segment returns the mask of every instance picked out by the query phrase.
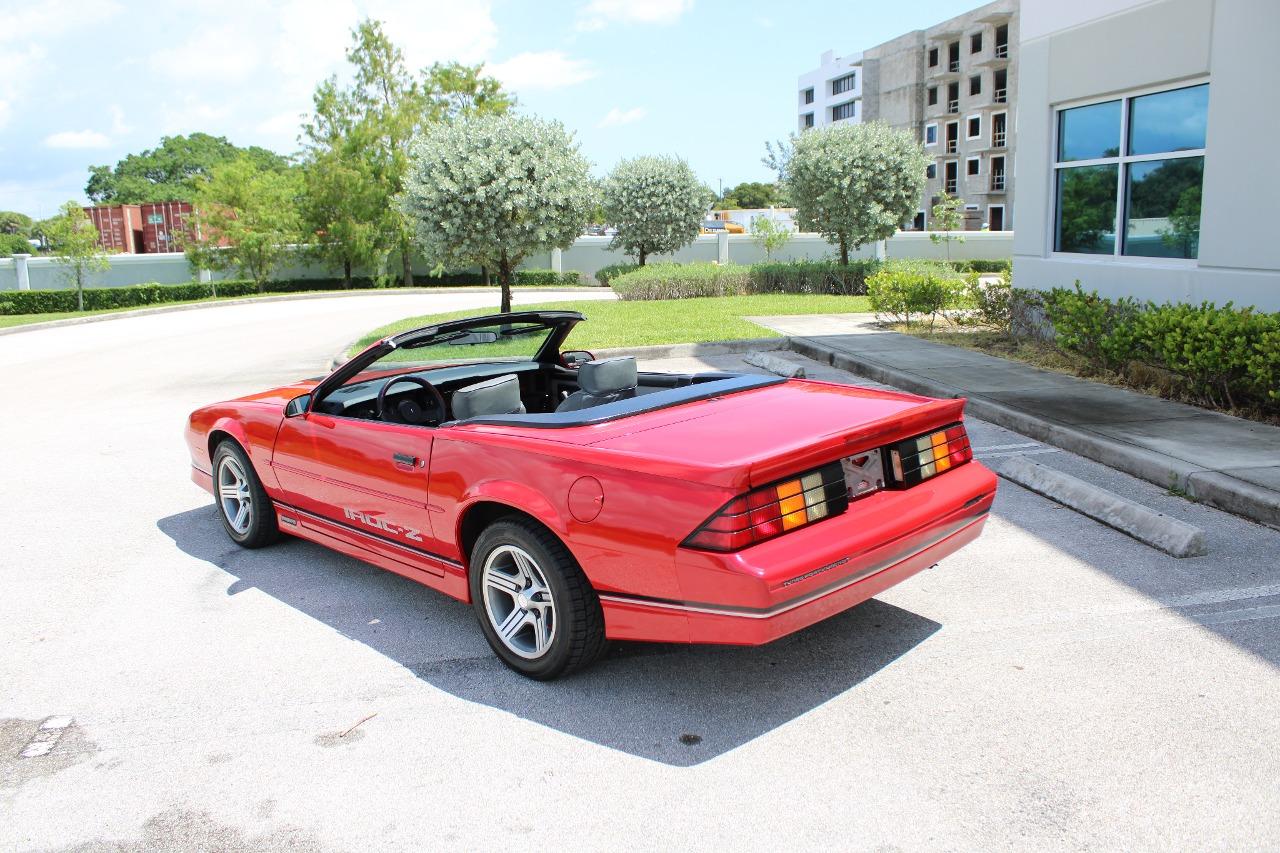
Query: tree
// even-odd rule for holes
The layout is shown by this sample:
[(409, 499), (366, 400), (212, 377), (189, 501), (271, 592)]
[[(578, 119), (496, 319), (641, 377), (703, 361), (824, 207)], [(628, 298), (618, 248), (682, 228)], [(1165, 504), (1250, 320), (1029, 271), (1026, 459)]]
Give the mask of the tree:
[(788, 166), (794, 150), (796, 135), (792, 134), (787, 140), (780, 139), (773, 142), (765, 141), (766, 154), (761, 159), (762, 164), (777, 173), (777, 181), (779, 185), (785, 185), (788, 177)]
[(10, 257), (15, 254), (32, 254), (32, 248), (27, 238), (19, 234), (13, 234), (0, 232), (0, 258), (6, 257)]
[(715, 205), (716, 209), (759, 209), (768, 208), (779, 204), (779, 192), (776, 184), (760, 182), (743, 182), (725, 191), (723, 198)]
[(225, 138), (202, 133), (194, 133), (189, 136), (163, 137), (157, 148), (126, 156), (113, 168), (105, 165), (91, 167), (86, 192), (90, 199), (99, 204), (128, 204), (174, 200), (191, 201), (199, 178), (208, 177), (216, 166), (245, 157), (259, 169), (281, 171), (289, 167), (288, 159), (261, 147), (238, 148)]
[(919, 143), (909, 133), (878, 123), (835, 125), (812, 129), (795, 138), (792, 153), (785, 165), (788, 186), (802, 228), (821, 232), (828, 241), (838, 245), (841, 264), (848, 264), (849, 249), (892, 236), (900, 223), (914, 216), (925, 178), (927, 160)]
[[(354, 71), (352, 85), (340, 89), (334, 77), (323, 82), (314, 94), (315, 113), (302, 129), (311, 164), (323, 162), (320, 172), (311, 177), (317, 191), (336, 200), (343, 191), (354, 190), (357, 211), (341, 211), (327, 203), (307, 207), (308, 228), (329, 236), (322, 255), (345, 266), (352, 261), (379, 265), (390, 251), (399, 251), (405, 287), (413, 284), (414, 225), (405, 218), (396, 200), (403, 191), (408, 165), (408, 145), (413, 136), (433, 124), (464, 116), (503, 113), (516, 103), (493, 78), (482, 76), (482, 66), (437, 63), (416, 76), (407, 70), (401, 51), (392, 43), (378, 20), (366, 19), (354, 31), (346, 56)], [(368, 226), (356, 229), (357, 219)]]
[(480, 265), (497, 271), (501, 287), (501, 312), (510, 312), (512, 277), (517, 266), (529, 253), (569, 247), (585, 226), (595, 200), (589, 165), (571, 136), (559, 122), (504, 114), (464, 117), (431, 126), (415, 141), (401, 205), (425, 251), (440, 265)]
[(0, 211), (0, 234), (6, 234), (28, 236), (34, 223), (30, 217), (16, 211)]
[(619, 231), (609, 246), (636, 258), (642, 267), (649, 255), (671, 253), (694, 241), (715, 194), (700, 182), (685, 160), (669, 156), (644, 156), (620, 162), (603, 182), (603, 204), (606, 220)]
[(290, 246), (299, 239), (298, 197), (300, 190), (300, 179), (296, 172), (262, 171), (248, 158), (242, 158), (215, 168), (211, 176), (198, 183), (193, 201), (194, 213), (188, 223), (189, 232), (185, 238), (187, 258), (194, 267), (212, 269), (236, 269), (244, 276), (253, 280), (261, 292), (277, 266), (290, 253)]
[(753, 218), (750, 228), (750, 232), (755, 241), (764, 251), (767, 258), (771, 258), (773, 253), (782, 249), (791, 238), (792, 230), (786, 223), (780, 222), (767, 215), (758, 215)]
[(75, 285), (77, 293), (77, 310), (84, 311), (83, 291), (86, 280), (91, 272), (109, 268), (105, 252), (100, 248), (98, 231), (80, 205), (74, 201), (68, 201), (61, 206), (59, 214), (41, 224), (43, 232), (51, 248), (51, 253), (59, 263), (65, 267), (65, 278)]
[(930, 238), (935, 244), (941, 242), (945, 244), (947, 261), (951, 260), (950, 247), (952, 241), (963, 243), (965, 239), (963, 235), (956, 235), (952, 232), (960, 230), (963, 224), (962, 203), (960, 199), (944, 192), (933, 206), (930, 215), (931, 223)]

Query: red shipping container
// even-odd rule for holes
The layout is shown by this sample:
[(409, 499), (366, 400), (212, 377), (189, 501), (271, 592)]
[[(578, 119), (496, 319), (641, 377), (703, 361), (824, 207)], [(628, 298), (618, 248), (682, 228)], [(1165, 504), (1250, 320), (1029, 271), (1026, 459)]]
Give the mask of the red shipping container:
[(188, 218), (192, 215), (192, 206), (189, 202), (177, 201), (162, 202), (141, 204), (141, 211), (144, 251), (148, 253), (175, 252), (183, 251)]
[(139, 205), (115, 205), (84, 208), (85, 212), (93, 223), (99, 234), (98, 245), (108, 252), (137, 253), (142, 252), (143, 234), (142, 216)]

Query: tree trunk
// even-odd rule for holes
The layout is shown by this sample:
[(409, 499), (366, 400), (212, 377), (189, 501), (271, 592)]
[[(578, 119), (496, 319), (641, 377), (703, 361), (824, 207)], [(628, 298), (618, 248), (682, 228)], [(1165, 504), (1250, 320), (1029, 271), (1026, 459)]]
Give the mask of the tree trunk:
[(638, 251), (638, 265), (642, 267), (644, 266), (646, 261), (647, 252), (642, 246)]
[(414, 281), (412, 265), (413, 259), (413, 251), (412, 242), (406, 239), (402, 239), (401, 244), (401, 248), (403, 267), (403, 277), (402, 281), (404, 287), (414, 287)]
[(83, 294), (83, 274), (81, 271), (77, 271), (77, 311), (84, 311)]
[(344, 276), (344, 289), (351, 289), (353, 285), (352, 274), (352, 263), (350, 258), (344, 258), (343, 266)]
[(841, 265), (847, 266), (849, 263), (849, 252), (847, 240), (844, 236), (839, 237), (839, 247), (840, 261)]
[(482, 282), (484, 286), (488, 286), (491, 284), (490, 271), (487, 266), (481, 265)]
[(500, 260), (498, 272), (501, 288), (501, 292), (500, 313), (509, 313), (511, 310), (511, 282), (513, 270), (513, 266), (504, 252)]

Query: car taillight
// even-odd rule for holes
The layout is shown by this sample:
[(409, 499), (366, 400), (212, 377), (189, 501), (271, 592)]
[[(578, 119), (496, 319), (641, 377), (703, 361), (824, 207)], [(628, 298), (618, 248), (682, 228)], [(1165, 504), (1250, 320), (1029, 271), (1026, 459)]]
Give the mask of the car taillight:
[(940, 430), (897, 443), (888, 447), (891, 483), (904, 487), (913, 485), (966, 462), (972, 460), (972, 451), (963, 425), (957, 423)]
[(685, 540), (683, 546), (716, 551), (734, 551), (844, 512), (850, 501), (841, 463), (836, 462), (791, 478), (756, 489), (729, 502)]

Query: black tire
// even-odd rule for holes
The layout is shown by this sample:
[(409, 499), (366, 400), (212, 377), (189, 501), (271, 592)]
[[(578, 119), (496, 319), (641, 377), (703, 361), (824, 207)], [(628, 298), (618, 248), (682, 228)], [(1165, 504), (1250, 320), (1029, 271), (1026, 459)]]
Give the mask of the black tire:
[[(497, 656), (510, 668), (527, 677), (538, 680), (551, 680), (597, 661), (607, 648), (602, 608), (594, 589), (564, 544), (547, 529), (527, 518), (512, 515), (500, 518), (483, 531), (472, 551), (469, 578), (472, 603), (486, 639)], [(484, 578), (489, 558), (497, 552), (495, 563), (512, 548), (520, 549), (533, 559), (537, 572), (545, 579), (552, 606), (554, 629), (546, 649), (535, 657), (516, 653), (499, 637), (484, 588)]]
[[(249, 549), (261, 548), (279, 540), (280, 532), (274, 507), (245, 451), (233, 440), (227, 439), (216, 447), (212, 460), (215, 504), (224, 529), (232, 540), (242, 547)], [(247, 521), (238, 526), (236, 521), (229, 517), (227, 503), (220, 492), (221, 484), (233, 474), (243, 475), (245, 487), (244, 493), (247, 498)]]

